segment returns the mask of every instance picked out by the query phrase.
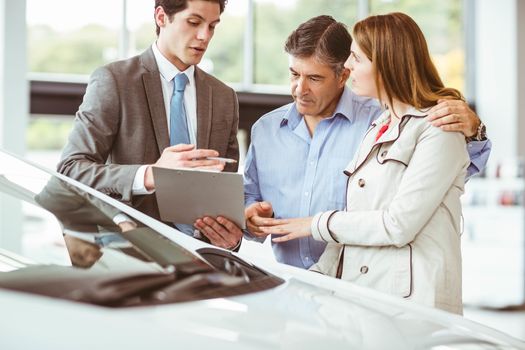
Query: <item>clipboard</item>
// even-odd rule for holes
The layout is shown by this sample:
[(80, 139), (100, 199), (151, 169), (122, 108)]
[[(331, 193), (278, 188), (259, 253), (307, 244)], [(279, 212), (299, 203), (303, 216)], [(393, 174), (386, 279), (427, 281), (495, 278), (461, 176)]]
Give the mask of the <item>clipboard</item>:
[(157, 167), (152, 167), (155, 184), (155, 191), (161, 219), (170, 222), (193, 225), (196, 219), (206, 216), (216, 217), (223, 216), (233, 222), (241, 228), (245, 229), (243, 175), (238, 173), (183, 169), (172, 169)]

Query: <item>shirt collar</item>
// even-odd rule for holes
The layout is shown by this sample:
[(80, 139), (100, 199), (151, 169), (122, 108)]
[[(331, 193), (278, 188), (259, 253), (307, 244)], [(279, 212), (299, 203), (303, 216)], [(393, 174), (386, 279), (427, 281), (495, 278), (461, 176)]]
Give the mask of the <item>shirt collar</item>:
[[(337, 116), (341, 116), (347, 119), (351, 122), (353, 122), (355, 118), (352, 112), (352, 108), (353, 96), (350, 89), (346, 85), (339, 100), (335, 110), (332, 116), (326, 119), (334, 118)], [(292, 103), (289, 108), (284, 115), (281, 122), (281, 126), (288, 124), (292, 129), (295, 129), (302, 119), (304, 117), (297, 112), (296, 103)]]
[(352, 122), (355, 120), (355, 115), (351, 112), (353, 112), (353, 100), (354, 96), (349, 87), (345, 86), (342, 94), (338, 103), (335, 111), (333, 116), (340, 115)]
[[(176, 75), (180, 72), (177, 67), (170, 62), (160, 51), (157, 46), (156, 42), (152, 44), (152, 48), (159, 71), (160, 74), (166, 81), (171, 82)], [(192, 87), (195, 83), (194, 73), (195, 71), (195, 66), (191, 64), (186, 70), (182, 72), (188, 76), (188, 83)]]

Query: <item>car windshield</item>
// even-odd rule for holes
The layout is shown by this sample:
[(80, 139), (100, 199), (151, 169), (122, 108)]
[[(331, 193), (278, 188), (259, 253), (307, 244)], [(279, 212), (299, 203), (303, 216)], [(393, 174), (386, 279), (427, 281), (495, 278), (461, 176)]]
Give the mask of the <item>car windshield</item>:
[(0, 287), (108, 306), (129, 306), (189, 300), (246, 293), (261, 281), (274, 281), (260, 288), (269, 288), (282, 282), (225, 251), (210, 247), (192, 251), (183, 247), (151, 227), (138, 220), (128, 211), (111, 204), (112, 200), (91, 189), (86, 189), (69, 179), (28, 163), (4, 152), (0, 152), (0, 254), (0, 276)]

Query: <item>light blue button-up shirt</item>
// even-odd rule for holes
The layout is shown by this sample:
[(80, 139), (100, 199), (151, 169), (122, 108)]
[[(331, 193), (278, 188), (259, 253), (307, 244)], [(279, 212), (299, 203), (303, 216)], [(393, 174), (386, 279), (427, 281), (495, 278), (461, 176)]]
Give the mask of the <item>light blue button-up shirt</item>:
[[(318, 124), (311, 138), (304, 119), (298, 112), (294, 103), (288, 104), (261, 117), (252, 127), (251, 143), (246, 158), (244, 179), (245, 195), (246, 206), (259, 201), (267, 201), (272, 204), (275, 218), (308, 217), (322, 211), (344, 209), (345, 203), (347, 177), (343, 171), (356, 152), (368, 127), (380, 115), (381, 109), (375, 100), (354, 95), (349, 88), (345, 88), (334, 113), (331, 117), (324, 119)], [(324, 250), (326, 244), (309, 237), (271, 245), (277, 260), (281, 262), (303, 268), (308, 268), (317, 261)], [(471, 156), (477, 153), (477, 163), (469, 168), (469, 173), (476, 172), (484, 167), (490, 150), (490, 142), (475, 142), (469, 149)]]

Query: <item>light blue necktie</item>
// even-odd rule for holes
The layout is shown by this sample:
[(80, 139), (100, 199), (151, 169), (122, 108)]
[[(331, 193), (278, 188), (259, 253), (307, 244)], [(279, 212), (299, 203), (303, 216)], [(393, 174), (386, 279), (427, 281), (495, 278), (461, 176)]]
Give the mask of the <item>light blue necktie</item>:
[[(174, 145), (183, 143), (186, 144), (190, 144), (189, 134), (185, 108), (184, 103), (184, 91), (188, 81), (188, 77), (183, 73), (179, 73), (174, 78), (174, 88), (170, 104), (170, 145)], [(184, 233), (191, 236), (193, 235), (194, 229), (192, 225), (189, 225), (174, 223), (177, 228)]]
[(184, 92), (186, 85), (188, 82), (188, 77), (183, 73), (178, 73), (174, 79), (174, 88), (170, 104), (170, 145), (182, 144), (189, 144), (190, 140), (184, 102)]

